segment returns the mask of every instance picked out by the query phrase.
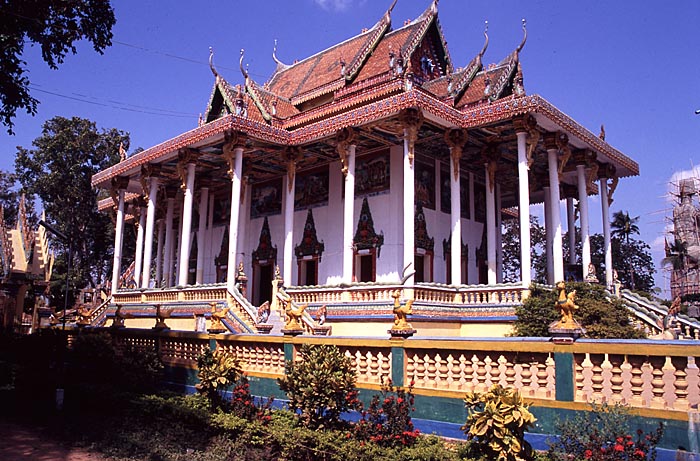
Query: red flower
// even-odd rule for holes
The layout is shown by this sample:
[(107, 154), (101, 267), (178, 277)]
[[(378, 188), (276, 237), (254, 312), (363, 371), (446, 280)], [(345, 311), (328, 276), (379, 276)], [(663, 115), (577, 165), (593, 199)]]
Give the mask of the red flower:
[(615, 451), (620, 452), (624, 451), (624, 447), (620, 444), (615, 444), (614, 449)]
[(588, 459), (592, 457), (593, 453), (590, 449), (586, 450), (585, 449), (584, 456), (587, 460)]

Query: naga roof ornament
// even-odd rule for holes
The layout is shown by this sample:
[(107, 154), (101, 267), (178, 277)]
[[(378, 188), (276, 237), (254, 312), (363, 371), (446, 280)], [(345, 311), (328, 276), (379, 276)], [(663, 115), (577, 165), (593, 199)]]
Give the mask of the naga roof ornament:
[(240, 54), (239, 65), (240, 69), (246, 83), (249, 79), (249, 75), (247, 69), (247, 65), (244, 69), (243, 63), (245, 50), (241, 47)]
[(522, 24), (522, 28), (524, 35), (522, 40), (520, 44), (516, 49), (516, 53), (519, 53), (525, 45), (527, 38), (526, 19), (524, 18), (521, 20)]
[(457, 98), (469, 85), (483, 67), (482, 58), (489, 44), (488, 27), (488, 20), (486, 20), (484, 32), (485, 42), (480, 52), (476, 55), (465, 69), (461, 72), (461, 76), (453, 84), (452, 82), (448, 88), (448, 92), (455, 100), (457, 103)]
[(277, 39), (275, 39), (274, 42), (272, 57), (277, 66), (275, 73), (285, 69), (289, 67), (290, 66), (282, 62), (278, 59), (276, 54), (277, 52)]
[(219, 75), (215, 67), (213, 62), (213, 58), (214, 54), (213, 47), (209, 46), (209, 65), (210, 69), (215, 77), (219, 79)]

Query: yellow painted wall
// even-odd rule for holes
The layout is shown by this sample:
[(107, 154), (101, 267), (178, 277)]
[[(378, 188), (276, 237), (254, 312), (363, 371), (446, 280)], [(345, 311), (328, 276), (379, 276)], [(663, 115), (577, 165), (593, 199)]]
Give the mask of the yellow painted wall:
[[(413, 337), (502, 337), (512, 332), (512, 324), (506, 322), (498, 323), (469, 323), (427, 322), (410, 322), (417, 331)], [(326, 325), (332, 325), (332, 336), (361, 336), (388, 337), (388, 331), (392, 326), (391, 322), (331, 322)]]
[[(192, 319), (186, 318), (180, 318), (174, 319), (170, 318), (165, 321), (166, 325), (173, 330), (188, 331), (195, 331), (195, 321), (193, 317)], [(125, 326), (128, 328), (150, 329), (154, 327), (156, 322), (155, 318), (136, 318), (134, 319), (125, 319)], [(111, 321), (109, 321), (107, 326), (111, 325)]]

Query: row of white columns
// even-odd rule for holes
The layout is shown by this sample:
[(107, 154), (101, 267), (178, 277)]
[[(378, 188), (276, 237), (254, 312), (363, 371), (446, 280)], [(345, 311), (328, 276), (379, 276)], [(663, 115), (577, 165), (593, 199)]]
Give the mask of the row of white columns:
[[(547, 150), (549, 173), (549, 186), (545, 188), (545, 227), (547, 231), (547, 254), (549, 283), (564, 279), (558, 167), (558, 150), (551, 145)], [(159, 184), (158, 176), (150, 176), (147, 208), (141, 207), (137, 235), (134, 278), (141, 288), (148, 288), (150, 281), (156, 206)], [(521, 253), (521, 279), (526, 287), (531, 283), (529, 171), (527, 152), (527, 131), (517, 131), (519, 195), (519, 214)], [(229, 149), (228, 157), (232, 184), (229, 235), (227, 288), (232, 291), (235, 283), (239, 216), (241, 195), (243, 148), (239, 146)], [(345, 155), (345, 198), (343, 212), (343, 247), (342, 270), (343, 282), (352, 282), (355, 162), (356, 145), (349, 145)], [(404, 203), (403, 224), (403, 266), (414, 265), (414, 166), (408, 132), (406, 133), (403, 148), (403, 199)], [(195, 161), (190, 159), (186, 164), (180, 235), (177, 285), (187, 285), (189, 272), (190, 239), (195, 178)], [(497, 245), (498, 241), (498, 187), (489, 171), (489, 162), (485, 162), (487, 256), (488, 284), (498, 283)], [(450, 165), (451, 223), (451, 272), (454, 283), (461, 283), (461, 231), (460, 174), (458, 161), (451, 161)], [(168, 197), (165, 221), (159, 224), (156, 275), (156, 280), (164, 280), (167, 287), (171, 283), (174, 258), (174, 227), (175, 197)], [(295, 175), (293, 170), (287, 177), (284, 206), (284, 243), (283, 278), (289, 283), (292, 279), (294, 193)], [(590, 262), (590, 242), (585, 165), (577, 165), (578, 199), (581, 216), (582, 260), (585, 278)], [(118, 287), (121, 268), (126, 182), (122, 182), (118, 195), (112, 286)], [(199, 248), (195, 281), (200, 285), (203, 280), (204, 251), (207, 209), (209, 200), (209, 188), (203, 187), (200, 191), (198, 244)], [(611, 251), (607, 179), (600, 179), (600, 184), (605, 246), (606, 281), (609, 286), (612, 282), (612, 255)], [(567, 218), (570, 240), (570, 263), (575, 261), (574, 249), (575, 245), (573, 200), (567, 197)], [(294, 169), (293, 159), (288, 167)]]

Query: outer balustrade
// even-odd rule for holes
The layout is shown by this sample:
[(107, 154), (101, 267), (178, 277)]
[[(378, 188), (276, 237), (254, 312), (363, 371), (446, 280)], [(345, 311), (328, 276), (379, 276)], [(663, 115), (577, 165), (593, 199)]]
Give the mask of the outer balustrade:
[[(540, 402), (570, 402), (584, 408), (587, 402), (623, 403), (640, 412), (661, 410), (677, 414), (676, 419), (683, 418), (686, 412), (700, 404), (700, 370), (697, 363), (700, 352), (700, 344), (688, 341), (648, 341), (636, 340), (614, 341), (580, 340), (570, 345), (552, 343), (546, 338), (452, 339), (439, 338), (395, 340), (383, 339), (310, 336), (305, 335), (294, 337), (250, 335), (207, 335), (188, 332), (158, 332), (134, 329), (94, 329), (81, 332), (86, 335), (89, 331), (112, 331), (117, 347), (129, 345), (134, 348), (157, 350), (167, 366), (196, 368), (196, 358), (211, 345), (233, 352), (243, 360), (245, 370), (251, 374), (269, 378), (276, 378), (284, 375), (285, 359), (301, 360), (296, 350), (303, 344), (334, 344), (351, 360), (357, 374), (358, 387), (377, 388), (384, 377), (390, 377), (398, 386), (413, 383), (416, 394), (446, 396), (461, 399), (467, 391), (484, 391), (494, 384), (517, 388), (536, 405)], [(77, 334), (77, 330), (69, 329), (69, 346)]]

